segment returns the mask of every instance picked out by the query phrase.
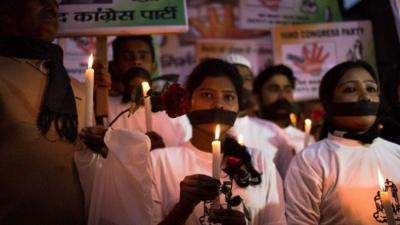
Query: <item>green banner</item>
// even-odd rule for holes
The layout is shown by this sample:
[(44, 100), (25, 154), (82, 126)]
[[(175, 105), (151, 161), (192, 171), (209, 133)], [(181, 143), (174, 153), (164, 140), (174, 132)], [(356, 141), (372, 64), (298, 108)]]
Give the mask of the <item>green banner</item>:
[[(129, 0), (97, 0), (98, 3), (87, 3), (87, 0), (64, 0), (60, 5), (59, 13), (60, 29), (60, 36), (83, 36), (106, 35), (151, 34), (184, 32), (188, 30), (187, 13), (185, 0)], [(89, 2), (97, 2), (93, 0)]]
[(240, 19), (239, 26), (243, 29), (256, 29), (261, 30), (270, 29), (273, 25), (280, 24), (295, 24), (304, 23), (325, 22), (338, 21), (342, 20), (338, 4), (338, 1), (316, 0), (240, 0)]

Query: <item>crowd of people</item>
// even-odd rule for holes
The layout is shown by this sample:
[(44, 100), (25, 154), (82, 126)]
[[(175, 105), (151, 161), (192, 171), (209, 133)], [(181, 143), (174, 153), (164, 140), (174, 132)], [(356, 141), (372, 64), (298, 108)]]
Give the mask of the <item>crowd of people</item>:
[[(400, 68), (393, 74), (384, 74), (385, 80), (382, 85), (373, 67), (365, 61), (346, 61), (333, 66), (323, 77), (320, 84), (319, 99), (325, 112), (323, 126), (317, 140), (311, 137), (308, 145), (304, 145), (305, 133), (289, 119), (295, 104), (293, 93), (296, 84), (295, 73), (285, 65), (271, 65), (255, 75), (250, 61), (241, 55), (231, 54), (218, 58), (205, 59), (195, 66), (184, 84), (186, 91), (182, 98), (182, 115), (174, 119), (165, 111), (152, 112), (153, 125), (150, 131), (146, 125), (146, 111), (142, 102), (137, 100), (137, 91), (143, 81), (150, 82), (157, 63), (151, 35), (117, 37), (113, 44), (113, 59), (107, 72), (101, 64), (96, 71), (96, 85), (104, 85), (110, 88), (108, 121), (114, 123), (83, 128), (85, 98), (83, 85), (69, 76), (62, 62), (62, 49), (52, 42), (58, 33), (57, 4), (55, 0), (15, 0), (0, 2), (0, 181), (0, 224), (76, 225), (119, 224), (172, 224), (283, 225), (287, 224), (362, 225), (380, 224), (376, 218), (386, 221), (390, 212), (384, 211), (379, 190), (378, 173), (382, 174), (395, 185), (400, 186), (400, 136), (397, 131), (400, 126)], [(215, 176), (212, 144), (219, 124), (222, 156), (219, 167), (220, 175)], [(391, 185), (393, 210), (398, 211), (397, 189)], [(135, 107), (135, 111), (130, 114), (120, 112)], [(400, 222), (400, 215), (394, 218)]]

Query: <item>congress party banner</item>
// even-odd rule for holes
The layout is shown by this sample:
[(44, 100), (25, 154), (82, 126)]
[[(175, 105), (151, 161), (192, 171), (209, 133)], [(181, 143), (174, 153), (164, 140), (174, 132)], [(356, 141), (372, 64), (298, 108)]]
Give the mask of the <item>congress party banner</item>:
[(296, 100), (310, 100), (318, 98), (318, 91), (320, 82), (324, 74), (331, 68), (338, 63), (349, 60), (364, 60), (376, 67), (372, 30), (370, 22), (366, 21), (354, 21), (350, 22), (328, 23), (301, 25), (285, 25), (277, 26), (272, 29), (272, 33), (274, 49), (274, 64), (285, 64), (293, 69), (296, 77), (296, 88), (294, 94)]
[(106, 35), (148, 34), (153, 34), (179, 32), (184, 32), (188, 30), (188, 26), (186, 6), (185, 0), (115, 0), (62, 0), (59, 8), (60, 36), (83, 36)]
[(263, 30), (268, 29), (277, 24), (292, 24), (305, 23), (322, 22), (337, 21), (341, 20), (341, 16), (338, 4), (338, 1), (316, 0), (240, 0), (240, 20), (239, 27), (246, 29), (256, 29)]
[(196, 42), (196, 61), (198, 62), (202, 59), (209, 57), (219, 58), (226, 54), (239, 54), (247, 58), (250, 62), (252, 67), (252, 71), (257, 74), (259, 71), (272, 64), (273, 60), (272, 48), (272, 44), (271, 39), (267, 40), (264, 39), (260, 40), (246, 40), (224, 39), (202, 39)]

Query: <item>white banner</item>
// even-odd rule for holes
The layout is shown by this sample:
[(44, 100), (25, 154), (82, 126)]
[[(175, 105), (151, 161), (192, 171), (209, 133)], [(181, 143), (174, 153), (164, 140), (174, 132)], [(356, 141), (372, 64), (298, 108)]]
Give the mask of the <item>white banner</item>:
[(317, 24), (277, 26), (272, 29), (273, 34), (274, 54), (275, 64), (284, 64), (293, 69), (296, 77), (296, 88), (294, 94), (296, 100), (310, 100), (318, 98), (318, 93), (319, 85), (323, 75), (331, 68), (338, 63), (349, 60), (364, 60), (368, 62), (373, 66), (376, 66), (371, 24), (367, 21), (356, 21), (352, 22), (329, 23)]

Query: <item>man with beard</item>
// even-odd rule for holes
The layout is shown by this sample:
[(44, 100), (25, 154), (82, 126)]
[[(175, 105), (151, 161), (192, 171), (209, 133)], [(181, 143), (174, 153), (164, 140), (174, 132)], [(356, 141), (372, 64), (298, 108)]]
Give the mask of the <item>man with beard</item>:
[[(154, 45), (151, 35), (138, 35), (134, 36), (119, 36), (114, 40), (112, 45), (113, 51), (113, 60), (110, 64), (108, 72), (106, 66), (96, 62), (94, 66), (96, 72), (96, 76), (111, 74), (111, 92), (109, 98), (108, 122), (110, 122), (120, 113), (124, 110), (129, 107), (130, 98), (131, 96), (132, 86), (139, 86), (143, 81), (147, 81), (151, 84), (151, 74), (155, 72), (157, 67)], [(178, 123), (172, 120), (163, 112), (153, 113), (153, 131), (146, 132), (145, 117), (145, 112), (144, 107), (141, 107), (132, 115), (125, 114), (119, 118), (117, 122), (113, 125), (113, 128), (120, 128), (139, 131), (147, 134), (151, 138), (152, 144), (152, 148), (168, 146), (175, 146), (183, 142), (184, 136), (184, 132)], [(176, 132), (168, 132), (172, 126)], [(107, 86), (105, 85), (97, 82), (98, 85)]]
[(153, 74), (156, 70), (157, 66), (154, 46), (152, 37), (149, 35), (139, 35), (137, 36), (119, 36), (114, 40), (112, 45), (113, 53), (113, 60), (110, 64), (110, 70), (112, 82), (111, 93), (116, 96), (122, 94), (124, 89), (123, 78), (126, 72), (133, 67), (139, 67), (145, 69), (148, 73)]
[[(290, 121), (290, 115), (293, 111), (293, 101), (294, 103), (293, 91), (295, 87), (295, 78), (291, 69), (284, 65), (277, 65), (268, 67), (259, 73), (253, 84), (253, 92), (257, 97), (260, 109), (258, 115), (260, 118), (274, 122), (284, 130), (289, 138), (289, 144), (298, 152), (304, 148), (304, 132), (293, 126)], [(314, 142), (314, 138), (311, 138), (310, 143)]]
[(254, 101), (252, 93), (252, 83), (254, 79), (253, 73), (251, 69), (251, 64), (249, 60), (243, 56), (238, 54), (228, 54), (221, 57), (226, 61), (234, 65), (243, 79), (242, 93), (240, 108), (237, 119), (235, 122), (234, 127), (228, 132), (235, 136), (242, 136), (243, 140), (243, 144), (250, 147), (262, 150), (269, 153), (273, 159), (282, 178), (284, 178), (290, 162), (294, 154), (294, 150), (289, 144), (288, 138), (283, 130), (272, 122), (264, 120), (251, 116), (254, 109)]

